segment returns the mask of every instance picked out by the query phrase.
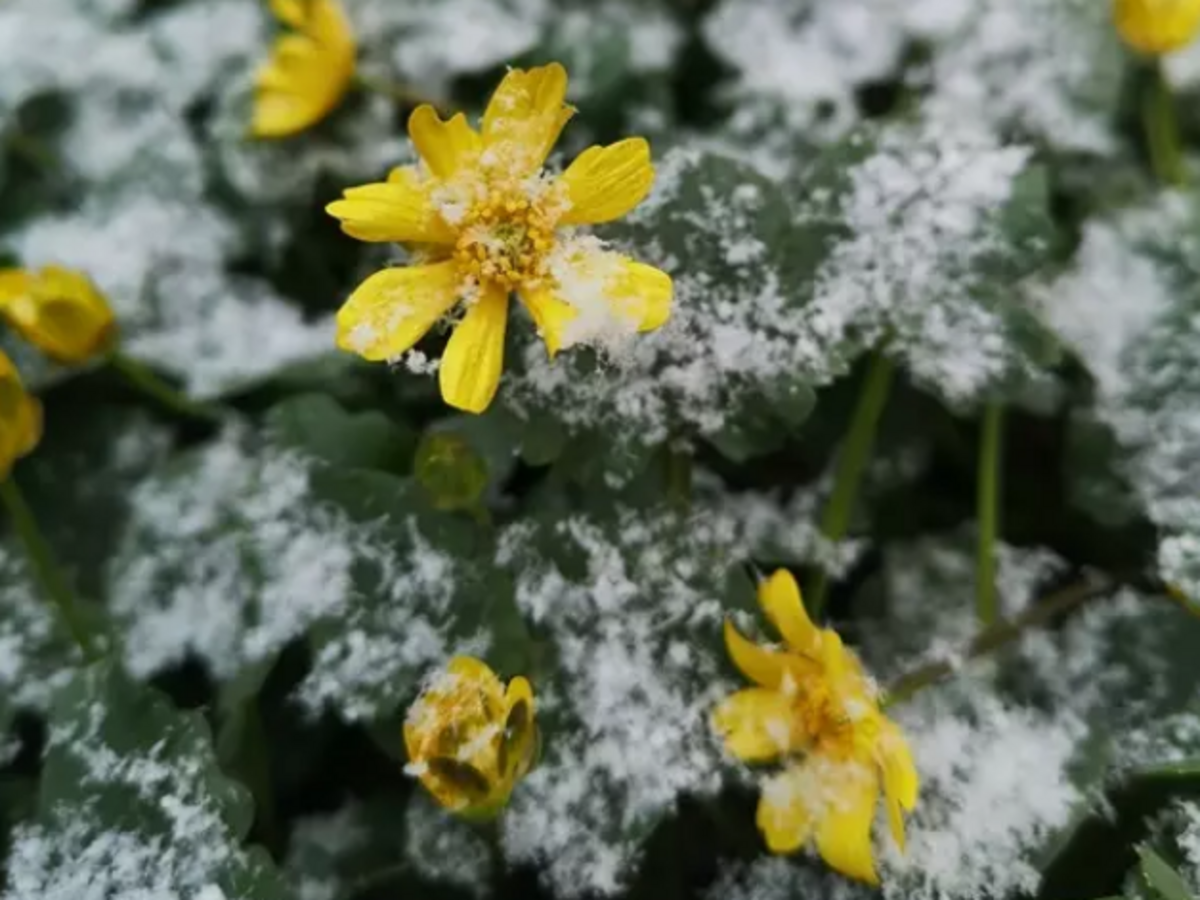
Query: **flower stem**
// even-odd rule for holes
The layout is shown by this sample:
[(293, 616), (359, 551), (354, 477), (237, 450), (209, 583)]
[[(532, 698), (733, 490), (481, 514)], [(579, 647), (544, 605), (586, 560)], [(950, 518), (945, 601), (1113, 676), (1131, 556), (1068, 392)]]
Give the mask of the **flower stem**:
[(30, 508), (15, 481), (11, 475), (0, 484), (0, 496), (15, 530), (24, 547), (28, 559), (45, 598), (50, 602), (65, 627), (88, 661), (99, 659), (99, 653), (84, 622), (80, 616), (74, 595), (55, 560)]
[(995, 624), (999, 615), (995, 581), (996, 559), (995, 543), (999, 529), (1003, 423), (1003, 407), (997, 402), (989, 402), (985, 407), (979, 451), (977, 482), (978, 543), (976, 565), (976, 612), (981, 626), (987, 627)]
[[(822, 517), (821, 529), (825, 538), (835, 543), (844, 537), (849, 526), (859, 483), (872, 449), (878, 422), (888, 396), (894, 372), (894, 365), (883, 352), (876, 350), (862, 386), (847, 438), (839, 456), (835, 477), (834, 488)], [(819, 617), (824, 605), (828, 588), (828, 574), (822, 570), (816, 573), (806, 597), (806, 605), (811, 616)]]
[(109, 356), (109, 363), (126, 378), (134, 387), (166, 408), (183, 416), (212, 423), (220, 422), (223, 416), (219, 410), (208, 405), (196, 402), (168, 384), (144, 364), (114, 349)]
[(1160, 60), (1156, 58), (1149, 62), (1141, 99), (1141, 113), (1151, 165), (1155, 175), (1161, 183), (1167, 186), (1178, 186), (1184, 184), (1186, 177), (1175, 99), (1164, 74)]
[(686, 511), (690, 507), (692, 490), (692, 457), (686, 448), (676, 447), (668, 443), (664, 448), (664, 459), (667, 495), (671, 505), (680, 510)]
[[(1045, 624), (1088, 599), (1105, 594), (1111, 585), (1091, 579), (1084, 579), (1059, 591), (1040, 601), (1012, 620), (998, 622), (982, 630), (959, 657), (963, 661), (973, 660), (999, 649), (1015, 640), (1027, 631)], [(938, 660), (899, 677), (886, 691), (881, 706), (889, 707), (908, 700), (925, 688), (947, 679), (959, 669), (957, 664)]]
[(387, 79), (356, 73), (354, 77), (354, 83), (359, 89), (384, 96), (400, 104), (416, 107), (427, 104), (433, 105), (429, 99), (404, 85)]

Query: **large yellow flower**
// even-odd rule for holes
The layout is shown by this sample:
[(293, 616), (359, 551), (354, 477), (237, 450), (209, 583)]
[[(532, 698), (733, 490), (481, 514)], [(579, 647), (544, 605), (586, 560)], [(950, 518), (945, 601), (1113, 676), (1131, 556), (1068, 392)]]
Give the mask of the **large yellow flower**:
[(483, 412), (496, 394), (502, 370), (509, 295), (515, 291), (531, 315), (551, 355), (581, 340), (621, 332), (654, 330), (668, 319), (672, 294), (672, 281), (665, 273), (605, 249), (596, 238), (577, 233), (573, 227), (611, 221), (625, 215), (647, 196), (654, 178), (647, 141), (637, 137), (585, 151), (557, 178), (543, 172), (543, 164), (574, 110), (564, 103), (568, 76), (560, 64), (509, 72), (495, 91), (477, 132), (461, 113), (444, 122), (428, 104), (413, 111), (407, 130), (423, 164), (397, 169), (386, 182), (352, 188), (327, 208), (347, 234), (364, 241), (402, 243), (416, 250), (423, 264), (377, 272), (355, 290), (338, 314), (338, 345), (373, 361), (395, 359), (415, 345), (441, 318), (461, 304), (465, 309), (442, 356), (439, 377), (443, 397), (449, 405), (471, 412)]
[(532, 688), (528, 680), (520, 676), (511, 680), (506, 689), (494, 672), (482, 661), (469, 657), (456, 657), (430, 682), (409, 711), (403, 730), (411, 771), (443, 807), (471, 818), (488, 818), (499, 812), (506, 804), (516, 783), (527, 773), (536, 758), (538, 743)]
[(846, 875), (873, 884), (878, 883), (870, 836), (882, 784), (892, 835), (902, 851), (905, 839), (903, 812), (916, 806), (918, 778), (908, 745), (900, 729), (880, 712), (875, 688), (852, 652), (845, 648), (835, 631), (817, 629), (807, 617), (795, 579), (782, 569), (759, 585), (759, 603), (786, 642), (782, 649), (761, 647), (747, 640), (727, 621), (725, 629), (726, 646), (735, 665), (758, 686), (737, 692), (725, 700), (714, 713), (714, 727), (723, 736), (729, 753), (747, 762), (784, 761), (784, 769), (764, 782), (756, 821), (772, 853), (791, 853), (814, 840), (818, 851), (829, 865)]
[(0, 351), (0, 481), (7, 478), (15, 461), (31, 452), (40, 440), (42, 432), (42, 413), (40, 403), (26, 391), (15, 367), (7, 355)]
[(1190, 43), (1200, 31), (1200, 0), (1114, 0), (1114, 22), (1121, 37), (1133, 49), (1148, 55), (1161, 55), (1180, 49)]
[(269, 0), (271, 9), (277, 18), (295, 32), (280, 36), (275, 43), (270, 58), (258, 71), (251, 131), (255, 136), (265, 138), (286, 137), (305, 130), (325, 117), (338, 105), (349, 87), (355, 71), (356, 44), (350, 23), (338, 0)]
[(115, 334), (115, 323), (113, 313), (107, 301), (83, 273), (57, 266), (48, 266), (36, 272), (19, 269), (0, 270), (0, 315), (25, 339), (57, 362), (78, 365), (105, 351)]

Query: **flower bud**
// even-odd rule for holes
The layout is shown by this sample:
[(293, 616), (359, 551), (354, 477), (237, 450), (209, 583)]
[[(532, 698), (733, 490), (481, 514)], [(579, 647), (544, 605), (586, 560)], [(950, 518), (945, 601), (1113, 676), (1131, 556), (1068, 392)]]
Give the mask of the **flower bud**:
[(30, 453), (40, 440), (42, 431), (42, 415), (40, 403), (26, 391), (15, 367), (7, 355), (0, 351), (0, 480), (7, 479), (14, 461)]
[(534, 718), (533, 690), (527, 678), (515, 677), (506, 688), (487, 665), (472, 657), (456, 657), (428, 683), (409, 711), (403, 730), (410, 763), (406, 770), (417, 777), (443, 807), (469, 818), (486, 819), (495, 816), (506, 804), (516, 783), (529, 771), (537, 754), (539, 740)]
[(1200, 0), (1114, 0), (1114, 20), (1116, 28), (1124, 42), (1139, 53), (1155, 56), (1166, 54), (1182, 48), (1192, 41), (1200, 30)]
[(106, 349), (112, 338), (115, 328), (114, 316), (107, 302), (86, 276), (79, 272), (56, 266), (48, 266), (36, 273), (17, 269), (0, 271), (0, 313), (13, 329), (53, 360), (65, 364), (82, 364)]

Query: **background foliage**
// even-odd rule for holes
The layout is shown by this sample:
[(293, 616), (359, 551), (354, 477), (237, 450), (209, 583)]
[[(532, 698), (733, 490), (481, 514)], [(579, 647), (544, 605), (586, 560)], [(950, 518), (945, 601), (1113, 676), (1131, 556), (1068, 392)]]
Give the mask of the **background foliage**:
[[(612, 356), (577, 349), (550, 364), (526, 320), (512, 328), (500, 398), (483, 417), (451, 414), (420, 367), (371, 366), (333, 351), (331, 316), (359, 278), (399, 254), (346, 239), (323, 205), (407, 159), (404, 103), (359, 91), (316, 130), (281, 144), (246, 139), (250, 79), (275, 27), (256, 0), (8, 0), (0, 10), (0, 251), (15, 264), (66, 263), (89, 272), (118, 309), (124, 350), (223, 414), (203, 422), (157, 407), (104, 367), (61, 371), (3, 336), (46, 408), (47, 437), (15, 473), (107, 648), (104, 660), (87, 665), (39, 598), (13, 534), (0, 540), (0, 828), (6, 900), (368, 900), (395, 896), (833, 898), (866, 894), (807, 857), (769, 859), (753, 826), (754, 775), (723, 758), (706, 725), (710, 706), (737, 683), (720, 646), (721, 619), (753, 613), (753, 576), (776, 566), (834, 578), (827, 614), (885, 683), (939, 659), (958, 665), (976, 629), (973, 615), (976, 451), (984, 404), (1007, 410), (997, 590), (1008, 619), (1068, 592), (1060, 615), (893, 710), (913, 744), (924, 787), (905, 858), (880, 846), (888, 897), (1185, 898), (1200, 892), (1200, 621), (1188, 597), (1200, 597), (1200, 357), (1200, 221), (1194, 188), (1160, 191), (1149, 176), (1134, 106), (1138, 77), (1098, 0), (345, 0), (360, 43), (360, 71), (476, 113), (506, 66), (561, 59), (573, 76), (566, 152), (636, 132), (652, 139), (659, 177), (650, 201), (602, 236), (672, 273), (677, 292), (671, 324)], [(462, 651), (535, 682), (546, 752), (494, 831), (448, 819), (405, 774), (399, 724), (425, 673)], [(847, 539), (831, 543), (818, 528), (840, 447), (869, 361), (880, 353), (899, 367)], [(1200, 51), (1167, 61), (1193, 144)]]

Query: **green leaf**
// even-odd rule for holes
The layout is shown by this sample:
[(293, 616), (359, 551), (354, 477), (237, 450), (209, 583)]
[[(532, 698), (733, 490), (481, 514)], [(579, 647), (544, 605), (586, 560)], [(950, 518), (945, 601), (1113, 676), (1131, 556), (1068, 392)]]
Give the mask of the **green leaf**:
[(1141, 876), (1145, 883), (1160, 900), (1194, 900), (1194, 896), (1176, 870), (1145, 844), (1137, 848)]
[(49, 719), (50, 732), (35, 821), (17, 830), (9, 873), (12, 899), (68, 894), (72, 884), (104, 896), (204, 896), (208, 894), (254, 900), (285, 900), (284, 884), (264, 854), (241, 844), (254, 814), (245, 790), (222, 775), (215, 758), (209, 731), (198, 714), (179, 712), (157, 691), (134, 683), (108, 662), (81, 669), (57, 697)]
[(266, 425), (281, 446), (299, 449), (324, 462), (337, 466), (376, 469), (400, 474), (408, 471), (412, 461), (416, 440), (412, 430), (374, 410), (357, 413), (348, 412), (333, 398), (325, 394), (302, 394), (290, 398), (271, 409), (266, 416)]

